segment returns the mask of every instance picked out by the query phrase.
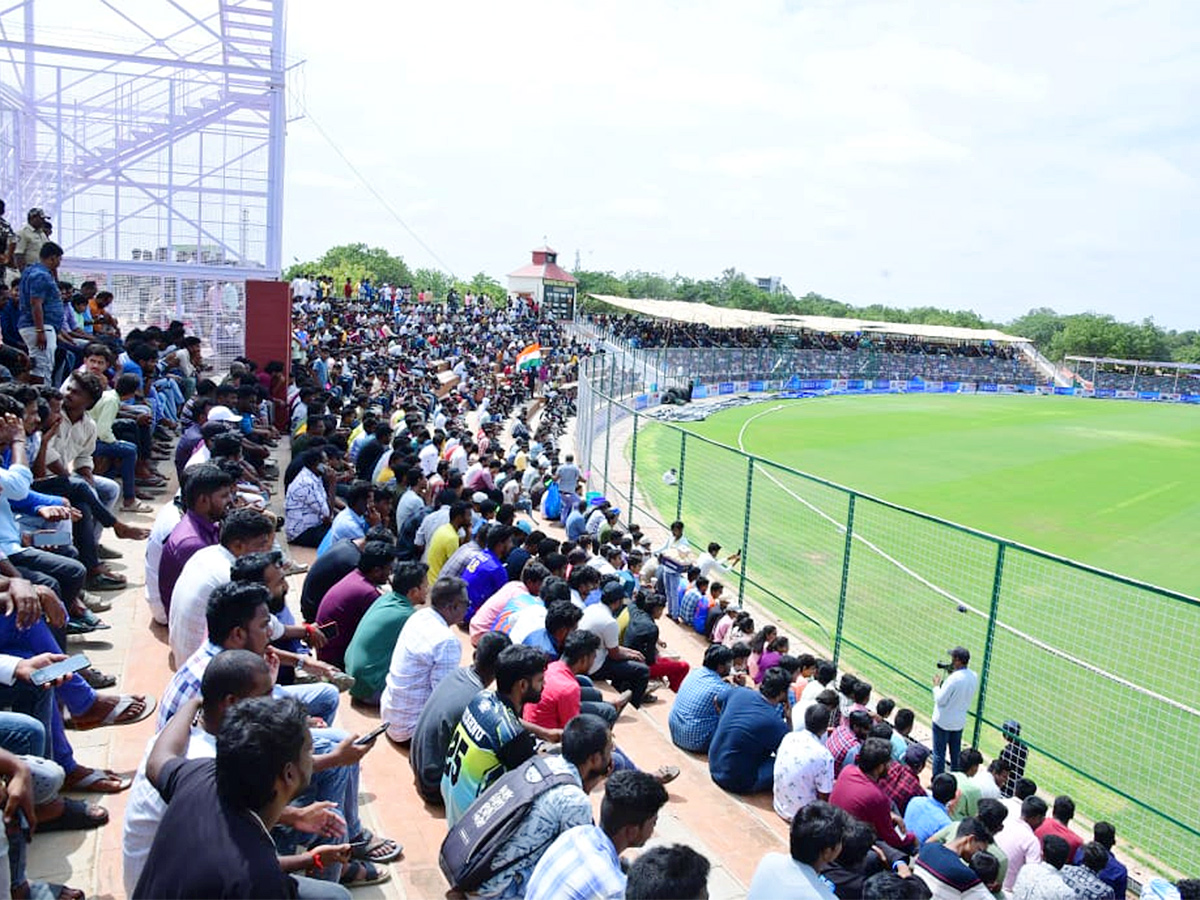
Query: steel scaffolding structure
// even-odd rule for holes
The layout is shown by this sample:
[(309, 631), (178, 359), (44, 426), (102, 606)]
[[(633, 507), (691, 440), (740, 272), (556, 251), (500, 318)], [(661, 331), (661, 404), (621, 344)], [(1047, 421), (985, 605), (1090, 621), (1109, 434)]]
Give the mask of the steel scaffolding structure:
[(128, 326), (183, 318), (226, 357), (241, 352), (245, 279), (280, 276), (287, 76), (284, 0), (19, 0), (8, 7), (0, 0), (0, 196), (7, 200), (9, 222), (19, 229), (29, 208), (42, 207), (53, 220), (53, 238), (67, 250), (63, 268), (77, 279), (91, 277), (115, 292), (117, 313)]

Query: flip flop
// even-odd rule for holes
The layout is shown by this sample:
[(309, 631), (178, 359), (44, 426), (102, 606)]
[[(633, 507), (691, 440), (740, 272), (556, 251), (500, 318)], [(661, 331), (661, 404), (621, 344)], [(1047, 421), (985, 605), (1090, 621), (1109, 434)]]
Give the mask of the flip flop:
[[(74, 615), (70, 617), (71, 621), (75, 621), (91, 627), (94, 630), (106, 630), (112, 627), (110, 624), (106, 623), (85, 606), (83, 612)], [(124, 586), (124, 581), (122, 578), (122, 586)]]
[[(101, 727), (133, 724), (146, 718), (156, 709), (157, 701), (153, 696), (122, 694), (118, 698), (116, 703), (103, 719), (93, 724), (80, 725), (76, 720), (74, 726), (76, 730), (90, 730)], [(134, 717), (122, 718), (140, 696), (146, 707)]]
[(665, 765), (659, 767), (652, 775), (660, 784), (665, 785), (675, 780), (680, 774), (680, 770), (677, 766), (669, 765)]
[(88, 667), (80, 672), (81, 678), (82, 676), (89, 686), (96, 690), (106, 689), (115, 686), (117, 680), (115, 676), (103, 673), (93, 667)]
[(85, 898), (86, 894), (82, 890), (62, 884), (36, 881), (30, 881), (29, 886), (28, 900), (71, 900), (71, 898)]
[(367, 844), (352, 851), (352, 859), (378, 864), (384, 864), (399, 858), (403, 853), (403, 846), (389, 838), (366, 838)]
[(389, 870), (380, 868), (370, 861), (362, 860), (352, 860), (344, 866), (340, 882), (342, 886), (350, 889), (384, 883), (390, 880), (391, 874)]
[(86, 586), (88, 590), (99, 591), (108, 591), (123, 590), (126, 586), (126, 580), (117, 576), (107, 573), (99, 573), (88, 578)]
[[(62, 790), (68, 792), (80, 792), (114, 794), (122, 792), (132, 786), (132, 778), (104, 769), (92, 769), (89, 774), (73, 784), (64, 786)], [(119, 785), (115, 790), (98, 786), (103, 782), (115, 780)]]
[(135, 504), (130, 506), (122, 505), (118, 507), (118, 511), (139, 514), (149, 513), (153, 511), (151, 506), (144, 502), (138, 500)]
[[(45, 833), (58, 831), (85, 830), (95, 829), (104, 825), (110, 820), (106, 809), (72, 798), (64, 798), (64, 811), (62, 815), (50, 821), (37, 823), (37, 833)], [(92, 815), (92, 810), (98, 810), (98, 815)]]

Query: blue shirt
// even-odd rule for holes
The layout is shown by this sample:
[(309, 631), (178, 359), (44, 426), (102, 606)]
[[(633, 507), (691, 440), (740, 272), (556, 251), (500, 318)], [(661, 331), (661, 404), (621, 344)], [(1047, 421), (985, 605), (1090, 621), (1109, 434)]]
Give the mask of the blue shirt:
[(702, 598), (701, 594), (697, 589), (692, 588), (683, 595), (679, 608), (679, 619), (685, 623), (691, 623), (695, 617)]
[(543, 627), (528, 634), (522, 641), (522, 645), (534, 647), (544, 652), (550, 661), (558, 659), (561, 654), (560, 648), (556, 647), (549, 632)]
[(63, 317), (64, 307), (58, 285), (53, 275), (46, 266), (39, 262), (26, 267), (22, 273), (19, 285), (19, 305), (18, 328), (34, 328), (31, 301), (34, 297), (41, 298), (43, 314), (43, 326), (56, 330)]
[(928, 796), (912, 798), (906, 808), (904, 816), (905, 828), (908, 833), (915, 836), (919, 843), (923, 844), (934, 834), (951, 822), (951, 818), (945, 805)]
[(366, 530), (365, 518), (354, 512), (350, 507), (346, 507), (334, 517), (331, 527), (317, 548), (318, 557), (324, 553), (335, 543), (341, 540), (362, 538), (365, 534)]
[(621, 869), (619, 857), (611, 840), (600, 827), (593, 825), (581, 825), (567, 830), (554, 841), (542, 856), (530, 877), (525, 890), (525, 900), (591, 900), (624, 897), (626, 878)]
[(702, 666), (690, 671), (681, 684), (670, 712), (668, 720), (672, 741), (683, 750), (702, 753), (707, 751), (720, 716), (714, 704), (714, 699), (723, 707), (728, 695), (736, 688), (711, 669)]
[(738, 688), (728, 697), (709, 746), (708, 757), (710, 774), (714, 782), (727, 790), (744, 793), (754, 790), (760, 766), (774, 754), (783, 738), (790, 730), (777, 705), (770, 704), (760, 691)]
[(468, 621), (485, 601), (508, 581), (507, 574), (503, 564), (491, 550), (485, 549), (478, 552), (468, 562), (461, 576), (467, 584), (469, 603), (464, 621)]
[(575, 541), (586, 532), (586, 520), (582, 513), (575, 509), (570, 512), (565, 524), (566, 532), (568, 540)]
[(27, 496), (33, 479), (31, 470), (26, 465), (17, 465), (0, 469), (0, 552), (5, 556), (21, 551), (20, 532), (18, 524), (9, 505), (9, 501), (19, 501)]

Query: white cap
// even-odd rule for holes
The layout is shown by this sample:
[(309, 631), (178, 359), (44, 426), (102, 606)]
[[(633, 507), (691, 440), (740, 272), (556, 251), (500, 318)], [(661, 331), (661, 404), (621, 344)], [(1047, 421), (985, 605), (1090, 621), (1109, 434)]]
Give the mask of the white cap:
[(241, 421), (241, 415), (222, 405), (218, 405), (210, 408), (208, 412), (207, 421), (214, 422)]

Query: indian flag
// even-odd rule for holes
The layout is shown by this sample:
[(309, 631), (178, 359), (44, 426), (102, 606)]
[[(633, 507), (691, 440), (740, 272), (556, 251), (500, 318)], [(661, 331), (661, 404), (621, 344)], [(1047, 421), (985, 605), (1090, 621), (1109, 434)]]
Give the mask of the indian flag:
[(525, 347), (517, 356), (516, 361), (518, 370), (522, 370), (537, 367), (541, 360), (541, 349), (540, 344), (535, 343)]

